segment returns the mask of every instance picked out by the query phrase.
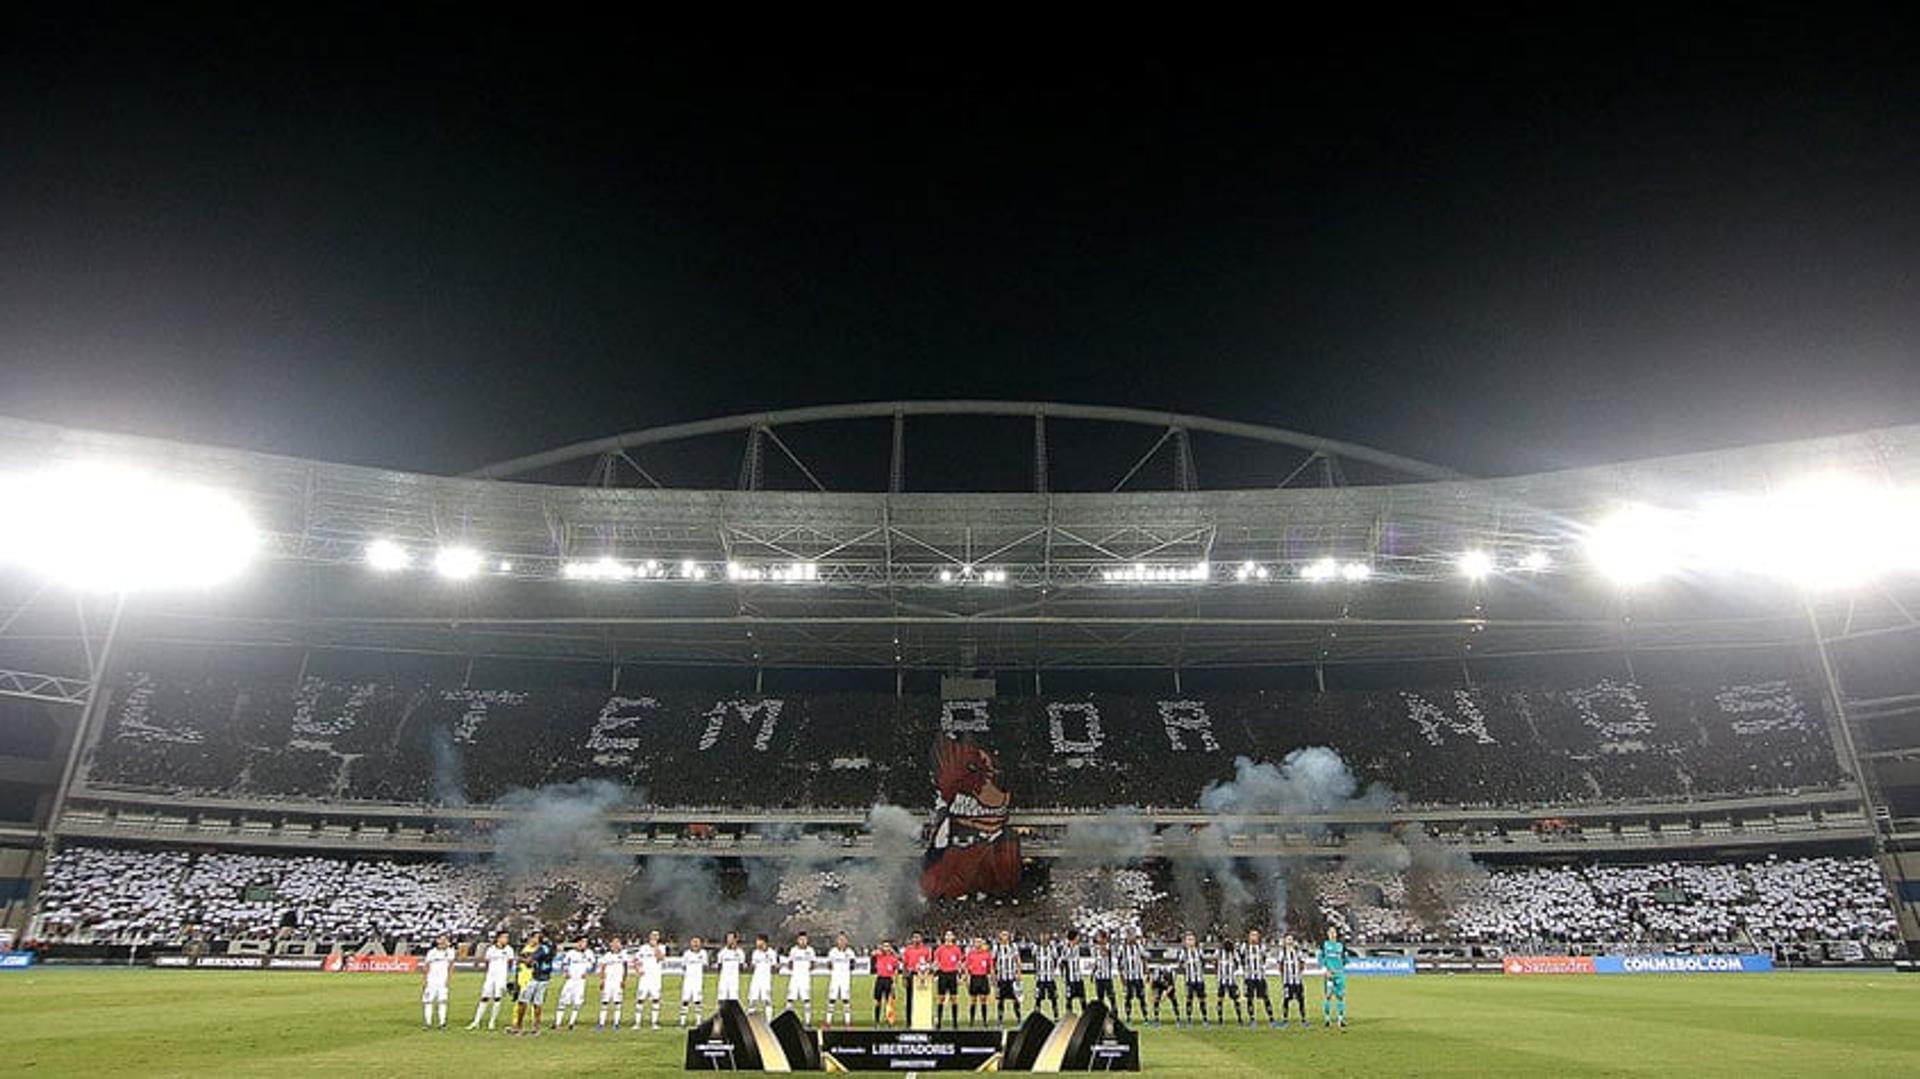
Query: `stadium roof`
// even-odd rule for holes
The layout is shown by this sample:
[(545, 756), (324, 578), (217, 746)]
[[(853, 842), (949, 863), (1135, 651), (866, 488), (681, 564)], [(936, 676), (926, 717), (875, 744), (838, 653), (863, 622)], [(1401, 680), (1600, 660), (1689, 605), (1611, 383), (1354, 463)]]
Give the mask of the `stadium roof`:
[[(1802, 475), (1843, 472), (1920, 485), (1920, 425), (1519, 477), (1469, 480), (1407, 458), (1288, 432), (1163, 413), (1011, 402), (904, 402), (776, 412), (632, 433), (497, 465), (465, 477), (418, 475), (0, 419), (0, 477), (81, 462), (111, 461), (232, 492), (265, 533), (265, 555), (243, 580), (206, 593), (142, 595), (128, 606), (129, 630), (146, 639), (664, 664), (926, 669), (1185, 668), (1445, 659), (1609, 650), (1765, 646), (1806, 638), (1806, 610), (1797, 593), (1767, 586), (1727, 589), (1680, 581), (1628, 597), (1580, 567), (1580, 530), (1616, 505), (1764, 491)], [(1413, 482), (1302, 487), (1280, 466), (1269, 489), (1064, 492), (1041, 490), (962, 492), (779, 490), (745, 488), (729, 490), (605, 486), (619, 453), (660, 440), (730, 431), (748, 436), (744, 455), (778, 451), (778, 427), (792, 423), (972, 410), (1034, 417), (1041, 464), (1047, 419), (1121, 420), (1161, 426), (1160, 453), (1195, 430), (1293, 447), (1313, 460), (1358, 460), (1416, 477)], [(23, 667), (3, 649), (55, 641), (70, 609), (20, 572), (0, 570), (0, 670)], [(368, 545), (385, 539), (425, 560), (451, 544), (480, 554), (479, 575), (453, 583), (425, 571), (376, 574), (365, 564)], [(592, 458), (602, 484), (575, 486), (487, 479)], [(1864, 629), (1915, 607), (1885, 594), (1847, 599)], [(1456, 562), (1463, 551), (1486, 551), (1501, 571), (1479, 583), (1462, 580)], [(13, 493), (6, 513), (61, 514), (64, 500)], [(1320, 565), (1364, 567), (1365, 579), (1307, 580)], [(128, 543), (140, 543), (141, 520), (118, 521)]]

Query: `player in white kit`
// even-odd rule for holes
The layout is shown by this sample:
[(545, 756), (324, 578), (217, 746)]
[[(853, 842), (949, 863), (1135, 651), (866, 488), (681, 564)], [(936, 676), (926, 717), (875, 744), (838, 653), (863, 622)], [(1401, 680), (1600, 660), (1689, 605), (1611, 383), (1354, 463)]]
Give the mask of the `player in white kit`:
[(839, 933), (833, 946), (827, 953), (829, 968), (829, 985), (823, 1026), (830, 1027), (833, 1018), (834, 1002), (841, 1002), (844, 1023), (851, 1027), (851, 984), (852, 966), (856, 956), (845, 933)]
[(702, 945), (702, 938), (695, 936), (690, 938), (682, 957), (682, 988), (679, 1026), (687, 1027), (690, 1008), (695, 1025), (699, 1023), (703, 1009), (704, 983), (705, 971), (710, 959), (709, 953)]
[(456, 954), (447, 935), (442, 934), (436, 940), (435, 946), (423, 956), (424, 980), (422, 997), (423, 1015), (423, 1028), (431, 1029), (435, 1026), (434, 1009), (438, 1006), (438, 1028), (445, 1030), (447, 1022), (450, 977)]
[(802, 932), (797, 935), (796, 940), (787, 957), (789, 980), (787, 986), (786, 1005), (790, 1010), (796, 1002), (802, 1003), (803, 1019), (806, 1024), (811, 1025), (811, 997), (812, 967), (817, 958), (815, 951), (809, 944), (807, 934)]
[(560, 964), (564, 977), (554, 1016), (553, 1029), (557, 1031), (564, 1021), (569, 1030), (574, 1029), (585, 1002), (588, 976), (593, 972), (597, 964), (596, 958), (589, 948), (586, 938), (580, 937), (562, 957)]
[(486, 965), (480, 997), (473, 1019), (467, 1030), (479, 1029), (483, 1013), (487, 1015), (487, 1026), (489, 1030), (495, 1029), (501, 1000), (510, 993), (511, 970), (515, 955), (511, 947), (509, 934), (503, 931), (496, 935), (494, 942), (485, 949), (483, 956)]
[(750, 957), (752, 971), (748, 989), (747, 1006), (749, 1011), (757, 1004), (763, 1008), (766, 1019), (771, 1022), (773, 1011), (772, 986), (773, 969), (780, 963), (779, 953), (770, 947), (766, 934), (756, 934), (755, 945)]
[(613, 1031), (619, 1030), (628, 966), (628, 956), (620, 937), (616, 936), (609, 939), (606, 949), (599, 957), (599, 968), (601, 979), (600, 1009), (598, 1020), (594, 1029), (598, 1031), (607, 1027), (610, 1009)]
[(638, 984), (636, 994), (636, 1008), (633, 1026), (636, 1031), (641, 1030), (641, 1013), (651, 1001), (651, 1026), (658, 1031), (661, 1006), (662, 985), (665, 954), (658, 929), (649, 932), (646, 942), (638, 948)]
[(715, 957), (718, 971), (716, 998), (717, 1002), (740, 1001), (740, 974), (747, 955), (740, 946), (737, 933), (729, 931)]

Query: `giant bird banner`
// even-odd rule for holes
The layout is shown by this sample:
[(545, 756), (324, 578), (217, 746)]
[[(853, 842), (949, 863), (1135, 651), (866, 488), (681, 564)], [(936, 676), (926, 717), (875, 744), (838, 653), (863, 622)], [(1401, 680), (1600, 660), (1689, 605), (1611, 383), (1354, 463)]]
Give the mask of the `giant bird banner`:
[(921, 889), (928, 898), (949, 898), (978, 893), (1002, 895), (1012, 892), (1018, 884), (1021, 862), (1017, 838), (1009, 826), (1011, 796), (1004, 786), (994, 754), (970, 738), (941, 735), (933, 745), (935, 800), (933, 821), (921, 879)]

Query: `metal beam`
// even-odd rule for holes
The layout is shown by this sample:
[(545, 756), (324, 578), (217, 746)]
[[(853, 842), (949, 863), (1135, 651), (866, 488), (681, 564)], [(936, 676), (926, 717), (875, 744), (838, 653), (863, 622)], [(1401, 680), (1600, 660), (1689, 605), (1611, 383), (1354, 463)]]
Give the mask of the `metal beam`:
[(895, 494), (903, 492), (905, 488), (905, 428), (904, 413), (896, 409), (892, 418), (892, 441), (889, 465), (889, 492)]
[(85, 702), (79, 721), (75, 726), (64, 767), (49, 810), (47, 820), (49, 830), (61, 819), (67, 801), (76, 783), (82, 759), (93, 731), (99, 726), (104, 705), (101, 691), (118, 641), (127, 602), (127, 594), (123, 591), (116, 596), (110, 619), (97, 655), (90, 652), (90, 667)]
[(851, 403), (742, 414), (644, 429), (575, 443), (489, 465), (466, 474), (476, 478), (509, 478), (566, 462), (641, 446), (782, 425), (919, 415), (981, 415), (1068, 419), (1185, 429), (1301, 449), (1366, 462), (1409, 477), (1433, 480), (1451, 480), (1468, 478), (1456, 470), (1362, 445), (1270, 426), (1195, 415), (1116, 406), (992, 400), (933, 400)]
[(89, 698), (89, 679), (15, 670), (0, 670), (0, 696), (79, 706), (84, 706)]

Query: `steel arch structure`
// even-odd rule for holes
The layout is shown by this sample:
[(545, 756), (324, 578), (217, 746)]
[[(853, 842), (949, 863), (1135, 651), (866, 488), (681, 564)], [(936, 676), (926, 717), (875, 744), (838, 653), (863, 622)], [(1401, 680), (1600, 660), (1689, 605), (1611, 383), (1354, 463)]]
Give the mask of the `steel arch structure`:
[[(894, 424), (889, 472), (891, 492), (904, 491), (905, 422), (910, 417), (965, 416), (1030, 418), (1034, 424), (1035, 490), (1047, 491), (1047, 423), (1049, 419), (1125, 424), (1157, 429), (1165, 432), (1147, 453), (1148, 458), (1171, 440), (1176, 454), (1185, 454), (1185, 440), (1189, 433), (1203, 433), (1303, 450), (1309, 455), (1293, 472), (1316, 460), (1362, 462), (1406, 478), (1421, 480), (1454, 480), (1468, 477), (1449, 468), (1367, 446), (1276, 427), (1189, 414), (1117, 406), (997, 400), (955, 399), (849, 403), (747, 413), (643, 429), (574, 443), (484, 466), (466, 474), (475, 478), (514, 479), (558, 465), (591, 459), (611, 461), (636, 448), (733, 433), (748, 434), (740, 487), (755, 490), (763, 439), (771, 440), (819, 488), (825, 487), (775, 434), (779, 427), (870, 419), (891, 419)], [(1178, 475), (1184, 479), (1192, 473), (1183, 455)]]

